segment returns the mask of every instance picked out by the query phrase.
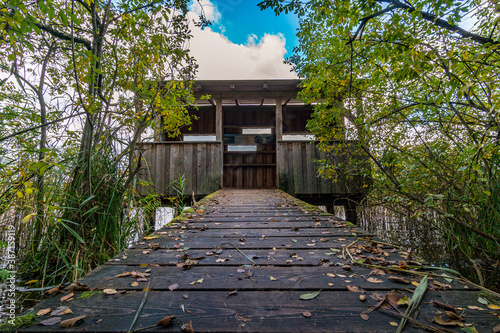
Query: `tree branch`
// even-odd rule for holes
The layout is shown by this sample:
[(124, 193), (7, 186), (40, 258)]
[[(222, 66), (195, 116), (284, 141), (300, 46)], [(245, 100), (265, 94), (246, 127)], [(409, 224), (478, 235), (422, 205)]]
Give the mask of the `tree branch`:
[(92, 47), (91, 42), (83, 38), (75, 37), (77, 36), (72, 36), (64, 32), (57, 31), (50, 27), (39, 23), (35, 23), (36, 26), (40, 29), (46, 32), (59, 39), (67, 41), (73, 41), (76, 43), (84, 45), (87, 50), (92, 50)]
[[(500, 42), (488, 37), (484, 37), (470, 32), (455, 25), (447, 23), (447, 21), (427, 12), (419, 11), (419, 14), (426, 20), (433, 23), (435, 25), (458, 34), (466, 38), (470, 38), (476, 42), (483, 44), (491, 43), (492, 44), (500, 44)], [(417, 10), (413, 7), (405, 4), (397, 0), (381, 0), (381, 2), (386, 2), (392, 4), (391, 8), (392, 7), (404, 9), (411, 13)]]

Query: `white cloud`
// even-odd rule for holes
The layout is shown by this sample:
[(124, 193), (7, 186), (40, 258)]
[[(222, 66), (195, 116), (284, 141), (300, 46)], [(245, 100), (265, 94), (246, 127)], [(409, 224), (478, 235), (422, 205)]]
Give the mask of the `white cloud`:
[[(282, 34), (266, 34), (260, 39), (254, 34), (249, 35), (246, 44), (236, 44), (231, 42), (223, 34), (215, 32), (209, 27), (202, 30), (192, 24), (191, 28), (193, 37), (190, 43), (191, 54), (198, 61), (199, 67), (197, 78), (205, 80), (238, 79), (288, 79), (297, 78), (296, 74), (290, 71), (290, 66), (283, 63), (284, 59), (286, 40)], [(215, 6), (211, 5), (210, 0), (199, 0), (202, 4), (206, 5), (205, 13), (208, 17), (207, 8), (213, 8), (209, 15), (214, 15), (220, 22), (220, 14)], [(191, 17), (197, 16), (194, 5), (199, 6), (196, 2), (190, 6), (192, 10)]]

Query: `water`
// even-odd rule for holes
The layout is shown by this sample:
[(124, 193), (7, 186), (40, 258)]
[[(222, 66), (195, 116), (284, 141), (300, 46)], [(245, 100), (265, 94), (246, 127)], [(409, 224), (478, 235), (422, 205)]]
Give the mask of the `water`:
[[(358, 207), (357, 213), (358, 217), (357, 225), (381, 238), (385, 241), (405, 249), (426, 261), (429, 265), (454, 269), (466, 278), (475, 283), (482, 284), (486, 287), (496, 291), (500, 291), (500, 267), (495, 266), (480, 259), (471, 260), (463, 256), (460, 251), (450, 251), (442, 241), (442, 237), (438, 229), (425, 222), (425, 220), (417, 220), (411, 216), (398, 215), (386, 208), (382, 207)], [(335, 207), (335, 213), (339, 218), (344, 218), (343, 207)], [(426, 218), (434, 223), (439, 223), (438, 217), (428, 213)]]

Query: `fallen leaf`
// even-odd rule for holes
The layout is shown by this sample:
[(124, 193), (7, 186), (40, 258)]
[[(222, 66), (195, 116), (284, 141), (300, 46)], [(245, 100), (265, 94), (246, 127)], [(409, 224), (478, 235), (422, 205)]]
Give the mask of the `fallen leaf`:
[(200, 279), (195, 281), (194, 281), (190, 283), (192, 285), (197, 284), (201, 284), (203, 282), (203, 278)]
[(435, 306), (441, 309), (449, 311), (455, 311), (455, 308), (453, 306), (434, 300), (432, 302), (434, 306)]
[(449, 319), (453, 320), (464, 321), (465, 319), (461, 316), (460, 316), (454, 312), (452, 311), (445, 311), (445, 313), (448, 317)]
[(499, 333), (500, 331), (500, 324), (496, 325), (493, 329), (493, 332), (495, 333)]
[(410, 302), (410, 298), (408, 297), (402, 297), (402, 298), (398, 300), (396, 304), (399, 306), (408, 306)]
[(485, 299), (481, 297), (480, 296), (477, 300), (478, 302), (484, 305), (488, 305), (489, 302)]
[(277, 279), (272, 276), (270, 276), (270, 280), (272, 281), (276, 281)]
[(60, 291), (61, 285), (62, 284), (60, 284), (55, 287), (46, 291), (45, 294), (47, 295), (51, 295), (55, 293)]
[(171, 315), (163, 318), (155, 325), (160, 326), (162, 326), (167, 327), (172, 325), (172, 322), (175, 318), (175, 316)]
[(40, 325), (47, 326), (51, 326), (56, 324), (60, 322), (61, 320), (61, 318), (59, 317), (51, 317), (49, 318), (44, 320), (39, 323)]
[(67, 308), (59, 312), (59, 316), (60, 315), (70, 314), (74, 312), (69, 308)]
[(464, 327), (464, 325), (461, 321), (453, 320), (447, 319), (449, 320), (444, 319), (443, 316), (444, 315), (435, 315), (434, 317), (434, 321), (438, 324), (444, 326), (457, 326)]
[(155, 235), (153, 236), (149, 236), (143, 237), (143, 239), (148, 240), (152, 240), (160, 237), (159, 235)]
[(201, 210), (197, 210), (197, 213), (202, 214), (204, 211), (200, 209)]
[(74, 293), (69, 293), (71, 294), (68, 294), (60, 298), (61, 303), (62, 302), (71, 300), (74, 295)]
[(171, 291), (172, 291), (180, 287), (179, 286), (177, 283), (176, 283), (171, 285), (167, 288)]
[(414, 281), (410, 283), (416, 287), (418, 287), (419, 283), (419, 282)]
[(304, 317), (309, 318), (313, 315), (309, 312), (307, 310), (306, 312), (305, 310), (302, 314)]
[(40, 309), (36, 314), (36, 316), (43, 316), (51, 312), (52, 311), (51, 308), (48, 308), (44, 309)]
[(366, 301), (367, 297), (366, 299), (366, 295), (359, 295), (360, 302), (361, 300), (362, 302)]
[(60, 323), (62, 327), (67, 328), (68, 328), (80, 325), (84, 320), (87, 316), (85, 315), (81, 316), (80, 316), (65, 320)]
[(105, 289), (104, 288), (103, 293), (107, 295), (112, 295), (117, 293), (117, 290), (113, 289)]
[(346, 286), (349, 291), (358, 293), (362, 293), (363, 291), (363, 290), (356, 286), (352, 285), (348, 285)]
[(486, 311), (486, 309), (476, 306), (468, 306), (469, 309), (482, 311)]
[(331, 287), (335, 285), (332, 283), (328, 283), (328, 287), (329, 286)]
[(331, 273), (327, 273), (327, 276), (331, 277), (335, 277), (335, 274)]
[(131, 285), (132, 287), (136, 287), (140, 284), (137, 282), (132, 282)]
[[(72, 313), (68, 306), (62, 306), (56, 309), (51, 312), (50, 316), (62, 316), (64, 314), (68, 313)], [(68, 309), (71, 312), (67, 312)]]
[(398, 323), (394, 322), (389, 322), (390, 325), (395, 327), (399, 325)]
[(245, 271), (245, 269), (240, 269), (242, 268), (236, 270), (238, 271), (236, 272), (240, 273), (244, 273)]
[(406, 284), (410, 284), (411, 282), (408, 280), (401, 277), (391, 276), (389, 276), (388, 279), (389, 280), (396, 283)]
[(360, 316), (361, 318), (365, 320), (369, 320), (369, 316), (365, 313), (361, 313)]
[(376, 278), (372, 277), (371, 277), (367, 279), (368, 282), (373, 283), (382, 283), (385, 282), (381, 279)]
[(181, 296), (185, 299), (188, 299), (189, 297), (189, 295), (188, 294), (184, 294)]
[(478, 331), (473, 327), (463, 327), (465, 328), (461, 328), (462, 331), (468, 333), (478, 333)]
[(304, 293), (299, 296), (300, 299), (303, 300), (310, 300), (316, 298), (320, 293), (320, 291), (315, 291), (317, 292), (309, 293)]
[(500, 310), (500, 306), (493, 304), (488, 304), (487, 307), (493, 310)]
[(192, 321), (188, 321), (190, 322), (181, 326), (181, 332), (186, 333), (195, 333), (195, 332), (192, 325)]
[(228, 297), (232, 296), (237, 294), (237, 290), (237, 289), (230, 292), (229, 293), (227, 296)]
[(38, 282), (40, 280), (31, 280), (27, 282), (25, 282), (25, 285), (28, 285), (33, 284)]

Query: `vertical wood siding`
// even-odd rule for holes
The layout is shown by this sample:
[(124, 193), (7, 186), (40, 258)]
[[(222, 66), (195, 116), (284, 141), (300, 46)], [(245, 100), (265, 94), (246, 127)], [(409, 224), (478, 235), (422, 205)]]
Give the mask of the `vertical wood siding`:
[(190, 196), (193, 191), (197, 195), (207, 195), (221, 188), (222, 165), (221, 164), (221, 143), (217, 142), (188, 142), (169, 142), (167, 143), (144, 143), (142, 146), (143, 155), (142, 166), (138, 177), (141, 183), (138, 187), (140, 195), (145, 195), (153, 193), (163, 195), (174, 195), (175, 193), (171, 185), (178, 180), (184, 175), (186, 182), (186, 194)]

